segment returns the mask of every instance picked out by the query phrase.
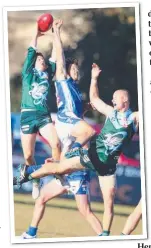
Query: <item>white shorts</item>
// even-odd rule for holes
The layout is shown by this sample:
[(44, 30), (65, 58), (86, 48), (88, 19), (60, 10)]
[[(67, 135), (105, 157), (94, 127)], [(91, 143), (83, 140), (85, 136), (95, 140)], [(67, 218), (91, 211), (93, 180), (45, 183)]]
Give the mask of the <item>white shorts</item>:
[(62, 151), (65, 151), (66, 152), (74, 142), (75, 140), (75, 136), (74, 138), (71, 134), (73, 128), (75, 124), (73, 124), (61, 122), (56, 118), (55, 125), (56, 130), (61, 144)]
[(82, 170), (82, 172), (75, 172), (69, 175), (59, 176), (57, 174), (56, 179), (56, 183), (65, 187), (68, 193), (69, 194), (77, 195), (75, 194), (82, 195), (89, 195), (90, 176), (89, 172), (85, 172), (85, 174)]

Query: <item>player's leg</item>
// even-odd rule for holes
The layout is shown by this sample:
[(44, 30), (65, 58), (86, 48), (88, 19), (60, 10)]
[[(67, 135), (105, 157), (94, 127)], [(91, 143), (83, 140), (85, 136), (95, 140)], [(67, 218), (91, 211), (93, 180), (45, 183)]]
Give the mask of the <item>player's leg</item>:
[(47, 184), (41, 189), (39, 198), (36, 201), (33, 213), (33, 215), (31, 223), (28, 229), (24, 234), (23, 232), (22, 238), (28, 239), (35, 238), (36, 238), (37, 233), (39, 224), (43, 217), (44, 216), (45, 208), (47, 201), (48, 201), (57, 196), (66, 192), (67, 192), (66, 188), (61, 185), (62, 184), (57, 181), (59, 180), (54, 179), (49, 183)]
[(140, 201), (137, 206), (136, 206), (134, 210), (129, 216), (125, 224), (124, 228), (122, 232), (122, 235), (128, 235), (132, 233), (132, 232), (137, 226), (140, 220), (142, 215), (141, 200)]
[(51, 162), (40, 165), (27, 167), (26, 165), (21, 165), (19, 172), (17, 176), (13, 178), (13, 185), (20, 185), (30, 180), (32, 180), (36, 178), (40, 178), (48, 175), (65, 174), (72, 173), (73, 171), (77, 171), (85, 168), (80, 162), (80, 156), (77, 156), (72, 158), (63, 160), (62, 162), (58, 163)]
[(87, 143), (93, 135), (95, 135), (96, 132), (95, 131), (90, 125), (83, 120), (79, 120), (81, 121), (76, 122), (73, 129), (72, 128), (71, 135), (76, 138), (76, 141), (75, 142), (80, 144), (82, 145)]
[(26, 165), (31, 165), (35, 164), (34, 153), (35, 149), (36, 133), (26, 134), (25, 135), (22, 131), (21, 134), (21, 140), (22, 146), (25, 162)]
[(114, 199), (116, 188), (116, 179), (115, 175), (111, 175), (109, 176), (99, 176), (99, 180), (100, 186), (102, 193), (104, 204), (103, 224), (103, 231), (101, 235), (102, 236), (108, 236), (110, 233), (110, 229), (111, 227), (114, 214), (113, 207), (114, 209)]
[[(35, 145), (37, 132), (38, 130), (36, 126), (36, 111), (24, 111), (22, 112), (21, 113), (21, 124), (20, 122), (21, 128), (21, 140), (22, 146), (25, 162), (25, 164), (30, 166), (31, 165), (36, 164), (36, 162), (34, 159)], [(39, 195), (39, 179), (37, 180), (38, 179), (34, 180), (33, 179), (33, 184), (32, 195), (33, 199), (36, 199)]]
[(25, 161), (26, 166), (27, 165), (31, 165), (35, 164), (34, 156), (35, 146), (36, 136), (37, 132), (36, 125), (36, 121), (35, 117), (36, 113), (35, 111), (24, 111), (22, 112), (21, 113), (21, 119), (20, 123), (21, 131), (20, 131), (22, 147)]
[(41, 168), (36, 171), (32, 173), (31, 172), (31, 177), (34, 178), (38, 178), (49, 175), (62, 174), (70, 173), (76, 171), (83, 169), (84, 169), (80, 162), (80, 158), (79, 156), (68, 159), (65, 159), (59, 163), (48, 163), (44, 164)]
[(60, 144), (57, 134), (56, 130), (53, 124), (51, 123), (49, 123), (39, 129), (41, 135), (46, 139), (50, 146), (52, 150), (52, 156), (55, 161), (58, 161), (60, 158)]
[[(92, 227), (95, 232), (99, 235), (102, 231), (102, 227), (101, 224), (97, 218), (93, 213), (91, 210), (90, 206), (89, 197), (89, 178), (87, 179), (88, 174), (86, 175), (82, 175), (81, 173), (80, 184), (80, 185), (75, 195), (75, 199), (77, 204), (78, 209), (81, 214), (88, 222)], [(66, 135), (66, 139), (64, 136), (62, 139), (62, 143), (65, 144), (62, 151), (61, 156), (61, 160), (65, 159), (65, 155), (66, 153), (69, 149), (74, 141), (74, 140), (73, 136), (71, 136), (69, 131), (73, 127), (69, 128), (70, 125), (66, 125), (68, 126), (68, 135)], [(76, 173), (74, 173), (74, 176), (70, 175), (66, 178), (71, 178), (72, 176), (72, 180), (68, 180), (70, 184), (72, 182), (73, 187), (74, 185), (74, 190), (77, 186)], [(84, 149), (88, 149), (88, 145), (87, 143), (84, 147)], [(60, 133), (60, 135), (59, 138), (61, 135)]]
[[(79, 182), (80, 186), (77, 185), (76, 174), (75, 172), (73, 177), (72, 174), (66, 177), (69, 183), (70, 187), (70, 192), (71, 190), (73, 194), (72, 187), (77, 190), (77, 193), (75, 194), (75, 198), (77, 205), (78, 209), (81, 214), (88, 222), (92, 227), (92, 228), (98, 235), (102, 232), (102, 228), (101, 224), (97, 218), (93, 213), (91, 210), (90, 206), (89, 197), (89, 182), (87, 179), (87, 174), (86, 176), (82, 176), (81, 174), (81, 179)], [(61, 143), (65, 145), (62, 148), (61, 156), (61, 160), (67, 159), (65, 157), (66, 152), (71, 148), (72, 143), (74, 143), (75, 139), (74, 137), (70, 135), (73, 125), (69, 124), (64, 125), (65, 128), (62, 130), (66, 131), (66, 127), (68, 127), (68, 129), (66, 132), (62, 133), (59, 131), (59, 126), (58, 124), (57, 131), (58, 129), (59, 138), (61, 139)], [(88, 145), (87, 143), (84, 147), (84, 149), (88, 149)], [(78, 189), (75, 188), (79, 187), (78, 188)]]
[[(67, 188), (64, 186), (64, 182), (60, 181), (61, 180), (54, 178), (51, 182), (47, 184), (41, 189), (39, 198), (37, 200), (35, 204), (32, 220), (30, 225), (27, 231), (22, 234), (22, 238), (29, 239), (36, 238), (38, 230), (38, 227), (44, 215), (47, 201), (48, 201), (57, 196), (67, 192)], [(45, 163), (47, 161), (46, 159)]]
[(102, 227), (100, 221), (98, 219), (91, 210), (89, 201), (88, 196), (87, 194), (76, 194), (75, 197), (77, 205), (79, 211), (82, 215), (88, 222), (91, 226), (94, 231), (99, 235), (101, 232), (102, 234)]
[[(35, 144), (36, 138), (36, 133), (29, 134), (25, 134), (21, 132), (21, 140), (22, 146), (25, 162), (26, 165), (30, 166), (35, 164), (36, 163), (34, 159)], [(37, 198), (39, 195), (39, 180), (33, 180), (33, 182), (32, 195), (33, 199), (37, 199)]]

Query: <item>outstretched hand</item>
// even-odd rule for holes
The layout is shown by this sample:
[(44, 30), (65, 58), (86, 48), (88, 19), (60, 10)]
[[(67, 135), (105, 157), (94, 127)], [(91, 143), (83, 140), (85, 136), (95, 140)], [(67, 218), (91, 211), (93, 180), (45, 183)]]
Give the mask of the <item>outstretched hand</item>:
[(97, 79), (101, 71), (100, 67), (96, 64), (94, 62), (92, 65), (91, 76), (93, 79)]
[(38, 22), (35, 28), (35, 34), (37, 37), (38, 38), (44, 35), (45, 34), (41, 32), (38, 27)]
[(60, 29), (63, 23), (64, 22), (60, 19), (55, 20), (53, 22), (53, 26), (52, 24), (53, 29)]

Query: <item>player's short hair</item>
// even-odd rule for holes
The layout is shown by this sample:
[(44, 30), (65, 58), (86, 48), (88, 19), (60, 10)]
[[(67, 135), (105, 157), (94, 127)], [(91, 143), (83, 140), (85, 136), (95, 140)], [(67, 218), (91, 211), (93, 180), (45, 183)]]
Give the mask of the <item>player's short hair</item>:
[(43, 57), (45, 59), (43, 54), (40, 52), (36, 52), (35, 61), (34, 62), (34, 66), (35, 66), (38, 55), (39, 56)]
[(36, 60), (38, 56), (40, 56), (44, 58), (44, 56), (41, 52), (37, 52), (36, 55)]
[(78, 66), (78, 60), (74, 58), (68, 58), (65, 60), (66, 66), (66, 71), (68, 71), (70, 65), (74, 64)]

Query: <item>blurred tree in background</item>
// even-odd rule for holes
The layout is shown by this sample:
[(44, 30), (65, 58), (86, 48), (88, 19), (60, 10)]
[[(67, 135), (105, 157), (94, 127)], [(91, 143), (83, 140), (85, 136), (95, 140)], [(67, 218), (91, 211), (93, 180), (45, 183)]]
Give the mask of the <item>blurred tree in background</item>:
[[(89, 91), (91, 72), (91, 66), (93, 62), (97, 63), (101, 67), (102, 71), (99, 80), (99, 90), (101, 98), (107, 103), (111, 105), (112, 95), (115, 90), (122, 88), (129, 90), (131, 97), (131, 108), (136, 111), (138, 107), (137, 84), (136, 46), (135, 25), (135, 8), (106, 8), (104, 9), (88, 9), (66, 10), (61, 10), (10, 12), (8, 16), (9, 53), (11, 104), (12, 112), (16, 112), (20, 111), (21, 87), (21, 67), (23, 63), (26, 50), (29, 44), (36, 21), (39, 15), (45, 12), (50, 12), (54, 17), (63, 19), (64, 24), (62, 30), (62, 38), (66, 57), (75, 57), (79, 60), (80, 70), (80, 82), (79, 86), (83, 94), (84, 101), (89, 101)], [(39, 48), (47, 58), (51, 52), (51, 33), (50, 36), (46, 35), (39, 43)], [(101, 120), (98, 113), (94, 112), (89, 112), (88, 116)], [(52, 112), (56, 112), (55, 94), (52, 98)], [(53, 92), (55, 92), (54, 87), (53, 88)]]

